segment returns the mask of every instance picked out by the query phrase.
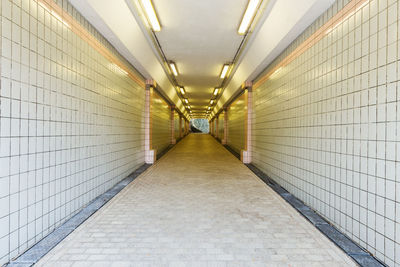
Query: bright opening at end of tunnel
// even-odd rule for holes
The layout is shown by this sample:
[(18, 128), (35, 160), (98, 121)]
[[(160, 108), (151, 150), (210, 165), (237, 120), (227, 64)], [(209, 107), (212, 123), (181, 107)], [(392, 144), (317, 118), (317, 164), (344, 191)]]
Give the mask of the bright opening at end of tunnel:
[(209, 123), (207, 119), (192, 119), (190, 122), (190, 126), (191, 132), (196, 133), (209, 133)]
[(120, 0), (0, 0), (0, 7), (0, 247), (0, 266), (58, 266), (369, 266), (400, 267), (400, 0)]

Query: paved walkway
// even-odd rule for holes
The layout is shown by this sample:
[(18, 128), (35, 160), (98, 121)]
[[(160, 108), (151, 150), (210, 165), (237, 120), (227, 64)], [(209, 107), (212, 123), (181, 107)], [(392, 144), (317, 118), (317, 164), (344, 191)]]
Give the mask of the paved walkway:
[(179, 143), (153, 166), (146, 171), (76, 230), (41, 260), (36, 266), (114, 266), (118, 267), (129, 266), (355, 266), (352, 260), (317, 230), (223, 147), (209, 135), (191, 134)]

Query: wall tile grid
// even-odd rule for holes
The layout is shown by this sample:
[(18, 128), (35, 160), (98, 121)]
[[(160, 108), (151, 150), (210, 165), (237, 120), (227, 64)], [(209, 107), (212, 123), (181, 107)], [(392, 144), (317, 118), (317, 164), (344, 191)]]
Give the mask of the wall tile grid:
[[(122, 69), (106, 59), (79, 37), (70, 30), (69, 25), (65, 24), (36, 2), (32, 0), (13, 1), (1, 0), (1, 67), (0, 114), (0, 265), (24, 251), (80, 210), (83, 206), (125, 177), (144, 162), (143, 121), (144, 89), (130, 79)], [(56, 1), (108, 49), (122, 61), (125, 62), (110, 45), (78, 13), (66, 0)]]
[(152, 98), (151, 110), (152, 118), (152, 149), (155, 149), (157, 154), (163, 151), (171, 144), (170, 139), (171, 141), (171, 125), (170, 121), (171, 111), (170, 107), (166, 101), (153, 89)]
[(245, 119), (246, 111), (245, 94), (242, 94), (229, 106), (228, 111), (228, 135), (227, 144), (238, 153), (240, 154), (241, 150), (245, 148)]
[[(400, 266), (400, 126), (399, 37), (400, 25), (399, 21), (400, 3), (394, 0), (371, 0), (353, 14), (347, 17), (320, 40), (289, 64), (275, 72), (266, 82), (254, 90), (253, 141), (253, 163), (301, 200), (312, 207), (350, 237), (390, 266)], [(271, 69), (343, 7), (349, 1), (337, 1), (271, 64)]]

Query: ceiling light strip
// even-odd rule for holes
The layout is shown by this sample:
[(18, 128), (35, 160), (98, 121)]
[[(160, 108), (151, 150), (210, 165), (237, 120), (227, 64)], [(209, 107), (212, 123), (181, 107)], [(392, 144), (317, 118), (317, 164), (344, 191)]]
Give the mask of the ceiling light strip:
[(230, 65), (228, 64), (224, 64), (220, 74), (220, 78), (223, 79), (227, 76), (229, 68)]
[(145, 84), (144, 80), (140, 78), (133, 72), (120, 60), (112, 53), (98, 40), (91, 34), (82, 26), (70, 15), (56, 3), (52, 0), (37, 0), (37, 3), (45, 7), (50, 10), (52, 15), (59, 20), (62, 20), (62, 22), (65, 26), (67, 23), (69, 29), (83, 40), (87, 42), (91, 46), (98, 52), (108, 60), (113, 63), (126, 72), (129, 77), (140, 86), (145, 89)]
[(318, 42), (324, 37), (331, 32), (331, 28), (337, 27), (338, 24), (343, 22), (343, 20), (347, 18), (356, 12), (360, 8), (366, 4), (370, 0), (353, 0), (349, 3), (326, 23), (309, 37), (302, 43), (292, 52), (279, 63), (274, 67), (270, 70), (256, 82), (254, 83), (253, 88), (254, 89), (258, 88), (262, 84), (269, 79), (269, 77), (273, 74), (279, 69), (281, 69), (286, 66)]
[(178, 76), (178, 71), (175, 63), (174, 62), (170, 62), (169, 64), (171, 71), (172, 72), (174, 76)]
[(238, 29), (238, 33), (242, 35), (245, 34), (248, 30), (254, 18), (258, 7), (261, 2), (261, 0), (249, 0), (246, 10), (241, 21), (240, 25)]
[(161, 31), (161, 26), (159, 22), (158, 18), (151, 0), (141, 0), (141, 3), (145, 13), (148, 21), (152, 29), (152, 30), (156, 32)]

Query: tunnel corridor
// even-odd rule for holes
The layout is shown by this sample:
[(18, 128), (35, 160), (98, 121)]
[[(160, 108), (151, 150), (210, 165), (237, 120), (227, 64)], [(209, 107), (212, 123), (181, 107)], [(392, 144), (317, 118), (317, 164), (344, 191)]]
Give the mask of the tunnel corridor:
[(99, 211), (85, 222), (40, 261), (36, 266), (70, 266), (74, 264), (105, 266), (183, 266), (217, 266), (229, 262), (238, 266), (263, 266), (267, 263), (274, 265), (298, 264), (336, 266), (355, 266), (351, 259), (308, 222), (211, 136), (206, 134), (192, 134), (186, 137), (144, 173), (136, 179)]
[(41, 266), (370, 266), (400, 267), (400, 3), (396, 0), (53, 0), (0, 0), (0, 257), (0, 266), (18, 267)]

